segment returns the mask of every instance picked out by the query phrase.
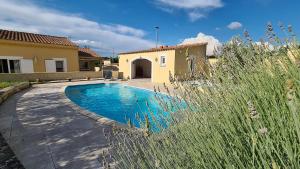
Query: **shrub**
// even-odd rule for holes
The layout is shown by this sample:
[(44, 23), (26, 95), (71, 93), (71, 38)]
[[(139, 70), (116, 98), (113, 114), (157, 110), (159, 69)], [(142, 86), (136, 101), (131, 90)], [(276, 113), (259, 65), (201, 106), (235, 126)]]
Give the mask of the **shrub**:
[(188, 81), (182, 82), (174, 81), (173, 86), (177, 91), (177, 95), (186, 101), (188, 105), (186, 109), (178, 111), (169, 128), (159, 133), (154, 133), (149, 136), (128, 132), (123, 132), (116, 134), (116, 141), (113, 145), (116, 150), (114, 156), (119, 168), (164, 168), (168, 169), (181, 168), (300, 168), (300, 71), (299, 67), (300, 53), (297, 43), (292, 35), (285, 42), (274, 36), (272, 26), (268, 25), (269, 42), (259, 44), (252, 42), (251, 38), (246, 34), (247, 41), (236, 38), (224, 45), (218, 63), (211, 73), (213, 74), (205, 80), (197, 79), (204, 84), (200, 87)]

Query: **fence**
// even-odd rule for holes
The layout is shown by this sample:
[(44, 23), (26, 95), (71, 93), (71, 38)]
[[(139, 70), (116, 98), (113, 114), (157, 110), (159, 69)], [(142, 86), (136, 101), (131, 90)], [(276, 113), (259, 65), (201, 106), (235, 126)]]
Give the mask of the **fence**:
[(123, 79), (123, 73), (118, 71), (107, 70), (103, 70), (103, 77), (107, 79), (113, 78), (114, 79)]

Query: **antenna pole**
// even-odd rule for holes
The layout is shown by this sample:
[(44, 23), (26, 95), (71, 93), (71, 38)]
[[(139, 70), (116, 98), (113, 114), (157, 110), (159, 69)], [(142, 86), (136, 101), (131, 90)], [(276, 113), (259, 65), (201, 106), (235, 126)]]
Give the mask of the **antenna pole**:
[(159, 27), (157, 26), (155, 27), (156, 33), (156, 49), (158, 47), (159, 33)]

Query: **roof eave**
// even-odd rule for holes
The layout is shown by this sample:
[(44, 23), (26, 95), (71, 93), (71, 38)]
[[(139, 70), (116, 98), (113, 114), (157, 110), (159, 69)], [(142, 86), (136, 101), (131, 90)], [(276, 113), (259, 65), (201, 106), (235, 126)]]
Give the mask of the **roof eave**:
[(175, 50), (189, 47), (204, 46), (204, 45), (206, 46), (209, 44), (206, 42), (204, 43), (191, 44), (185, 45), (174, 46), (163, 48), (159, 48), (153, 49), (143, 50), (128, 52), (124, 52), (117, 54), (120, 55), (125, 55), (130, 54), (143, 53), (158, 52), (162, 51)]

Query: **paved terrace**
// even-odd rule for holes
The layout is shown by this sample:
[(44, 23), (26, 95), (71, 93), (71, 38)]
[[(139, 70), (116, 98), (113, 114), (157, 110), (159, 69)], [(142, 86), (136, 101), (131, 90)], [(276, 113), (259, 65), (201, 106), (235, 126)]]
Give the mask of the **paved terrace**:
[[(76, 82), (54, 83), (35, 85), (30, 89), (21, 92), (11, 97), (0, 106), (0, 131), (25, 168), (30, 169), (55, 169), (59, 168), (78, 169), (85, 169), (103, 168), (103, 162), (107, 159), (103, 157), (109, 146), (104, 134), (111, 131), (112, 127), (108, 125), (102, 124), (92, 119), (81, 114), (82, 110), (70, 103), (64, 95), (64, 87), (68, 85), (91, 83), (103, 83), (103, 81), (87, 81), (85, 82)], [(147, 81), (133, 81), (124, 83), (139, 87), (153, 89), (153, 84)]]

